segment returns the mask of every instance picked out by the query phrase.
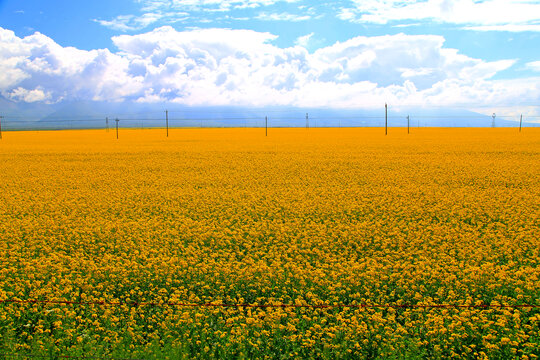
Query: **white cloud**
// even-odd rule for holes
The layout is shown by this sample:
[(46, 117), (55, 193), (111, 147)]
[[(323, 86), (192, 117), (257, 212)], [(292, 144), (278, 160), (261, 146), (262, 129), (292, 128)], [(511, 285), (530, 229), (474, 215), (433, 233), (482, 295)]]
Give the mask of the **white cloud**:
[(101, 100), (122, 100), (138, 86), (139, 79), (135, 77), (126, 77), (125, 74), (129, 64), (128, 60), (120, 56), (113, 54), (107, 50), (95, 50), (89, 51), (81, 50), (71, 47), (63, 47), (57, 44), (51, 39), (39, 33), (19, 39), (12, 31), (0, 28), (0, 63), (5, 71), (14, 74), (9, 77), (0, 77), (0, 94), (5, 97), (25, 101), (38, 101), (39, 97), (43, 95), (43, 99), (53, 103), (66, 98), (77, 98)]
[(535, 71), (540, 72), (540, 61), (533, 61), (535, 62), (530, 62), (526, 64), (526, 67)]
[(94, 19), (93, 21), (111, 29), (124, 32), (131, 31), (140, 30), (145, 28), (160, 21), (165, 20), (171, 23), (187, 19), (188, 13), (182, 13), (178, 12), (173, 14), (169, 13), (161, 13), (158, 12), (154, 13), (145, 13), (139, 16), (131, 15), (121, 15), (111, 20), (104, 20)]
[(412, 23), (408, 24), (400, 24), (394, 25), (391, 27), (398, 28), (402, 28), (413, 27), (420, 26), (423, 24), (419, 23)]
[(309, 45), (313, 36), (315, 36), (314, 35), (313, 31), (312, 33), (302, 36), (298, 37), (295, 41), (295, 44), (302, 47), (307, 48)]
[(536, 25), (532, 24), (528, 25), (510, 24), (503, 25), (492, 25), (476, 26), (472, 26), (462, 27), (466, 30), (481, 31), (494, 31), (517, 32), (540, 32), (540, 25)]
[[(540, 78), (513, 80), (492, 80), (493, 75), (512, 66), (516, 60), (486, 61), (469, 57), (444, 46), (444, 37), (427, 35), (417, 36), (401, 34), (376, 37), (357, 37), (325, 47), (311, 53), (301, 46), (283, 48), (273, 45), (276, 35), (248, 30), (202, 29), (180, 32), (170, 27), (163, 27), (143, 34), (115, 36), (112, 40), (119, 50), (113, 53), (105, 49), (87, 51), (59, 45), (49, 38), (39, 33), (23, 38), (17, 37), (12, 31), (0, 29), (0, 94), (10, 100), (32, 102), (38, 101), (53, 102), (77, 99), (110, 101), (171, 102), (192, 105), (231, 105), (250, 106), (277, 105), (319, 107), (378, 107), (384, 102), (405, 106), (440, 105), (517, 105), (540, 100)], [(312, 38), (310, 33), (298, 42)]]
[(93, 20), (101, 25), (109, 28), (114, 30), (123, 31), (127, 31), (139, 29), (139, 25), (133, 24), (137, 22), (133, 20), (136, 19), (134, 15), (121, 15), (111, 20), (103, 20), (95, 19)]
[[(329, 11), (337, 11), (337, 17), (345, 21), (360, 23), (383, 24), (391, 23), (395, 27), (409, 27), (428, 22), (443, 23), (460, 25), (464, 30), (485, 31), (506, 31), (511, 32), (540, 31), (540, 0), (370, 0), (340, 0), (319, 4), (315, 3), (310, 7), (303, 5), (296, 6), (297, 13), (283, 12), (282, 3), (295, 3), (303, 0), (133, 0), (140, 6), (138, 15), (130, 14), (122, 15), (112, 19), (95, 19), (99, 24), (120, 31), (130, 31), (144, 29), (153, 23), (170, 24), (187, 20), (193, 22), (206, 23), (217, 20), (240, 18), (245, 19), (246, 10), (256, 10), (246, 18), (270, 21), (303, 21), (320, 18)], [(225, 14), (224, 17), (216, 17), (216, 14)]]
[(184, 11), (228, 11), (236, 9), (256, 8), (266, 6), (270, 6), (281, 2), (290, 3), (298, 2), (300, 0), (171, 0), (137, 0), (137, 2), (141, 3), (144, 11), (151, 11), (167, 9), (173, 9)]
[[(162, 24), (171, 24), (187, 20), (196, 21), (200, 23), (209, 23), (215, 20), (238, 18), (237, 16), (231, 17), (228, 14), (223, 17), (210, 19), (204, 16), (212, 17), (214, 13), (230, 13), (234, 11), (238, 11), (268, 7), (282, 3), (294, 3), (302, 0), (135, 0), (140, 6), (140, 15), (128, 14), (118, 16), (110, 20), (94, 19), (94, 21), (106, 27), (123, 32), (139, 30), (144, 29), (150, 25), (160, 22)], [(308, 14), (294, 14), (282, 12), (281, 13), (271, 12), (262, 12), (254, 17), (260, 20), (281, 21), (304, 21), (312, 18), (313, 9), (308, 9)], [(240, 19), (245, 20), (255, 18), (252, 16), (246, 18)]]
[(42, 88), (37, 88), (32, 90), (28, 90), (21, 87), (12, 90), (12, 91), (7, 94), (7, 97), (13, 100), (18, 101), (23, 101), (28, 103), (37, 102), (48, 102), (51, 98), (51, 94), (48, 92), (44, 92)]
[(272, 13), (260, 12), (256, 17), (256, 19), (266, 21), (285, 21), (294, 22), (310, 20), (312, 16), (308, 15), (300, 15), (288, 13)]
[[(341, 19), (354, 22), (385, 24), (392, 21), (413, 20), (430, 20), (442, 23), (482, 25), (484, 30), (489, 30), (489, 26), (512, 25), (520, 25), (516, 27), (509, 27), (507, 31), (520, 31), (524, 29), (530, 30), (530, 25), (537, 25), (540, 20), (540, 1), (536, 0), (485, 0), (481, 1), (471, 0), (411, 0), (407, 1), (399, 0), (353, 0), (353, 5), (341, 9), (338, 15)], [(490, 30), (500, 30), (500, 27), (494, 27)]]

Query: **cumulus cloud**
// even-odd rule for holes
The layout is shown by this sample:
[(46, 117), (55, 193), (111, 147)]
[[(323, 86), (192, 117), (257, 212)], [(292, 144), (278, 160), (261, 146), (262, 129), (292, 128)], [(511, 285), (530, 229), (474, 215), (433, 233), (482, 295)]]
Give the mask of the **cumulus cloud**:
[(50, 102), (54, 102), (69, 98), (79, 98), (99, 100), (121, 100), (125, 98), (127, 89), (133, 89), (141, 85), (136, 77), (125, 77), (125, 70), (129, 64), (128, 60), (120, 56), (113, 54), (108, 50), (95, 50), (89, 51), (81, 50), (71, 47), (62, 47), (46, 36), (38, 33), (22, 38), (17, 37), (12, 31), (0, 28), (0, 65), (10, 76), (0, 76), (0, 94), (8, 98), (25, 101), (29, 100), (40, 101), (39, 96)]
[(28, 103), (37, 102), (43, 102), (47, 103), (51, 98), (50, 92), (45, 92), (41, 87), (31, 90), (26, 89), (21, 87), (19, 87), (7, 93), (7, 97), (13, 100), (18, 101), (23, 101)]
[(436, 105), (440, 106), (496, 104), (500, 105), (539, 101), (540, 95), (540, 78), (515, 80), (492, 80), (493, 75), (512, 66), (516, 60), (486, 61), (469, 57), (445, 46), (442, 36), (401, 34), (373, 37), (360, 36), (322, 48), (310, 54), (302, 45), (282, 49), (272, 43), (278, 38), (272, 34), (249, 30), (203, 29), (179, 32), (170, 27), (162, 27), (149, 32), (137, 35), (122, 35), (111, 38), (118, 49), (115, 53), (105, 49), (87, 51), (59, 45), (49, 38), (39, 33), (19, 39), (12, 31), (0, 29), (0, 95), (15, 101), (36, 102), (54, 102), (73, 99), (107, 101), (170, 102), (189, 105), (226, 105), (255, 106), (278, 105), (316, 107), (355, 107), (374, 108), (385, 102), (406, 106)]
[[(521, 31), (527, 31), (531, 29), (530, 25), (537, 25), (540, 20), (540, 0), (486, 0), (482, 1), (468, 0), (412, 0), (408, 1), (398, 0), (352, 0), (352, 6), (342, 6), (338, 16), (342, 19), (354, 22), (385, 24), (392, 21), (411, 20), (430, 20), (441, 23), (464, 24), (474, 24), (486, 26), (477, 29), (488, 30)], [(501, 27), (501, 25), (520, 25), (512, 27)]]

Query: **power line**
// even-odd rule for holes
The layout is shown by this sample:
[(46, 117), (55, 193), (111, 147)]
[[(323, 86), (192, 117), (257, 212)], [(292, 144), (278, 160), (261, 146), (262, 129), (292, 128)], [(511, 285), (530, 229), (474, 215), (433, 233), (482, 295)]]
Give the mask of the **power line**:
[[(80, 356), (58, 355), (54, 356), (57, 358), (70, 359), (96, 359), (119, 360), (145, 360), (143, 359), (119, 358), (109, 357), (82, 356)], [(51, 358), (51, 355), (29, 354), (7, 353), (0, 353), (0, 356), (9, 357), (20, 357), (43, 358)]]
[[(29, 119), (29, 117), (20, 117), (4, 116), (5, 122), (18, 123), (40, 123), (63, 122), (101, 122), (105, 116), (98, 118), (53, 118), (55, 119), (47, 118), (43, 119), (35, 118), (37, 120), (25, 120), (9, 121), (9, 119)], [(181, 117), (170, 117), (169, 120), (180, 121), (214, 121), (237, 120), (259, 120), (264, 119), (264, 115), (257, 117)], [(416, 115), (412, 114), (410, 117), (427, 119), (431, 118), (436, 119), (484, 119), (489, 120), (493, 116), (485, 115), (466, 115), (462, 116), (458, 115)], [(353, 120), (358, 119), (384, 119), (384, 116), (366, 116), (360, 115), (358, 116), (310, 116), (309, 118), (313, 120), (326, 120), (349, 119)], [(124, 121), (164, 121), (166, 118), (124, 118), (117, 116)], [(305, 120), (304, 116), (296, 117), (277, 117), (271, 119), (275, 120)], [(519, 119), (519, 115), (497, 115), (498, 118), (502, 118)], [(388, 119), (406, 119), (407, 115), (392, 116), (388, 116)], [(524, 115), (524, 118), (540, 118), (540, 116), (530, 116)]]
[(8, 299), (6, 300), (0, 300), (0, 303), (39, 304), (72, 305), (87, 305), (110, 306), (129, 306), (134, 307), (141, 306), (164, 307), (198, 307), (249, 308), (310, 308), (314, 309), (321, 308), (422, 308), (426, 309), (437, 308), (510, 308), (514, 309), (521, 308), (540, 308), (540, 305), (532, 304), (518, 304), (514, 305), (504, 304), (499, 305), (489, 304), (468, 305), (464, 304), (318, 304), (314, 305), (304, 304), (250, 304), (246, 303), (236, 304), (232, 304), (212, 302), (208, 303), (158, 302), (119, 302), (97, 301), (80, 301), (46, 300), (22, 300)]

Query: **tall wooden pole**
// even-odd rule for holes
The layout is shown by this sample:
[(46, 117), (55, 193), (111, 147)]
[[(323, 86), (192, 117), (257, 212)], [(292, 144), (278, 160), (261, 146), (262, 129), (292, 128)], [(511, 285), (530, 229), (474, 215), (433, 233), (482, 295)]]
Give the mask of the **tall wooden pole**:
[(118, 127), (119, 119), (117, 118), (115, 119), (116, 123), (116, 137), (118, 140)]
[[(519, 132), (521, 132), (522, 128), (522, 121), (523, 117), (521, 113), (520, 118), (520, 123)], [(1, 139), (1, 135), (0, 137)]]
[(268, 118), (266, 115), (265, 120), (266, 136), (268, 135)]
[(387, 105), (385, 102), (385, 135), (387, 135), (388, 131), (388, 116)]
[(408, 135), (410, 132), (410, 117), (408, 114), (407, 119), (407, 125)]
[(168, 119), (168, 110), (165, 111), (166, 115), (166, 133), (167, 137), (169, 136), (169, 132)]

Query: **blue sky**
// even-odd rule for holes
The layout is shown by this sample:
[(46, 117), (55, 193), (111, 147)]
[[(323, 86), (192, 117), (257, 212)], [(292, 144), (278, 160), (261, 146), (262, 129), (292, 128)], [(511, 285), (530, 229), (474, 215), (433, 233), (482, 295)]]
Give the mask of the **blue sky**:
[(413, 0), (315, 1), (293, 0), (116, 0), (112, 1), (0, 0), (0, 85), (0, 96), (16, 103), (54, 103), (73, 100), (159, 102), (172, 102), (189, 105), (227, 105), (256, 106), (279, 105), (372, 108), (388, 101), (399, 106), (455, 107), (500, 109), (505, 112), (522, 111), (537, 114), (540, 95), (540, 0)]

